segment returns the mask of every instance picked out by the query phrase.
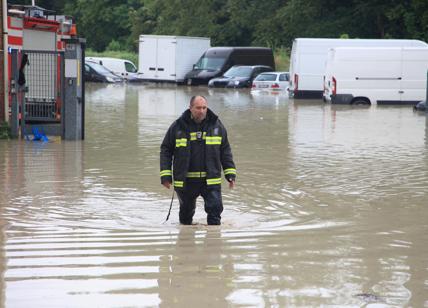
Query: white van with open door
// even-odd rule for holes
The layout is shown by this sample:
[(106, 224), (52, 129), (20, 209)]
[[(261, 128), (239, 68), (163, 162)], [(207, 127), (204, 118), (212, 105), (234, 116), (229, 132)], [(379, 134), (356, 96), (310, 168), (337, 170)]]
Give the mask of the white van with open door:
[(328, 53), (324, 79), (324, 99), (335, 104), (408, 104), (414, 105), (425, 98), (428, 66), (428, 48), (398, 47), (382, 47), (378, 48), (354, 47), (340, 47), (331, 49)]

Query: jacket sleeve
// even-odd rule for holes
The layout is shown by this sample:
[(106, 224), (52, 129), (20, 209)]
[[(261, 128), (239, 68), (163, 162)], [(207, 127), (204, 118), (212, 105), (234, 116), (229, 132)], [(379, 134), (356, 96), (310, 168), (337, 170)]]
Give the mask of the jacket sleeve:
[(227, 131), (223, 125), (222, 124), (223, 133), (221, 147), (221, 151), (220, 156), (221, 162), (225, 177), (229, 182), (235, 180), (236, 176), (236, 168), (233, 159), (233, 157), (230, 145), (228, 139), (227, 135)]
[(160, 171), (161, 183), (168, 182), (172, 183), (172, 162), (174, 153), (175, 143), (173, 131), (174, 123), (173, 123), (168, 130), (164, 138), (160, 148)]

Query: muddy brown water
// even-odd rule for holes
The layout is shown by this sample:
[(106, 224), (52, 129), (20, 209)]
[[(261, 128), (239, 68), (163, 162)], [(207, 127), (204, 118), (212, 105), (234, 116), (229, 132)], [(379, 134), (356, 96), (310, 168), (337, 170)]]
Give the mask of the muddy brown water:
[[(177, 87), (169, 85), (104, 85), (88, 84), (86, 94), (86, 141), (62, 142), (54, 138), (48, 143), (17, 141), (0, 141), (0, 305), (7, 307), (317, 307), (428, 307), (428, 117), (405, 106), (334, 106), (317, 101), (292, 101), (283, 94), (252, 93), (248, 90), (213, 90), (202, 87)], [(178, 204), (175, 200), (170, 220), (164, 224), (172, 193), (159, 184), (159, 146), (167, 128), (187, 107), (189, 98), (196, 94), (206, 95), (210, 106), (220, 117), (227, 128), (238, 171), (237, 187), (233, 191), (223, 184), (224, 211), (222, 227), (206, 227), (202, 201), (198, 201), (195, 226), (183, 227), (178, 224)]]

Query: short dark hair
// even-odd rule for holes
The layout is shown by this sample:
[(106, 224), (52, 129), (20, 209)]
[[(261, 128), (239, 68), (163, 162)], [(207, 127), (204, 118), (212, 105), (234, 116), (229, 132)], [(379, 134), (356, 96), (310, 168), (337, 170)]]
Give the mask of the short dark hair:
[(206, 102), (208, 102), (205, 96), (201, 95), (194, 95), (196, 96), (192, 96), (190, 100), (190, 106), (193, 106), (193, 104), (196, 98), (199, 97), (203, 98), (205, 101)]

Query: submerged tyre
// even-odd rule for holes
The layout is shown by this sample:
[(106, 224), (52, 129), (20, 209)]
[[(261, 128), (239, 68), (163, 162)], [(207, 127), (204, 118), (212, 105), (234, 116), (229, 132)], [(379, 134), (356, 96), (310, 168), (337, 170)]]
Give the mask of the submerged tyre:
[(371, 105), (371, 103), (369, 99), (364, 97), (356, 97), (358, 98), (354, 98), (351, 102), (351, 105)]
[(417, 105), (414, 106), (414, 110), (419, 111), (426, 111), (426, 102), (424, 101), (419, 102)]

